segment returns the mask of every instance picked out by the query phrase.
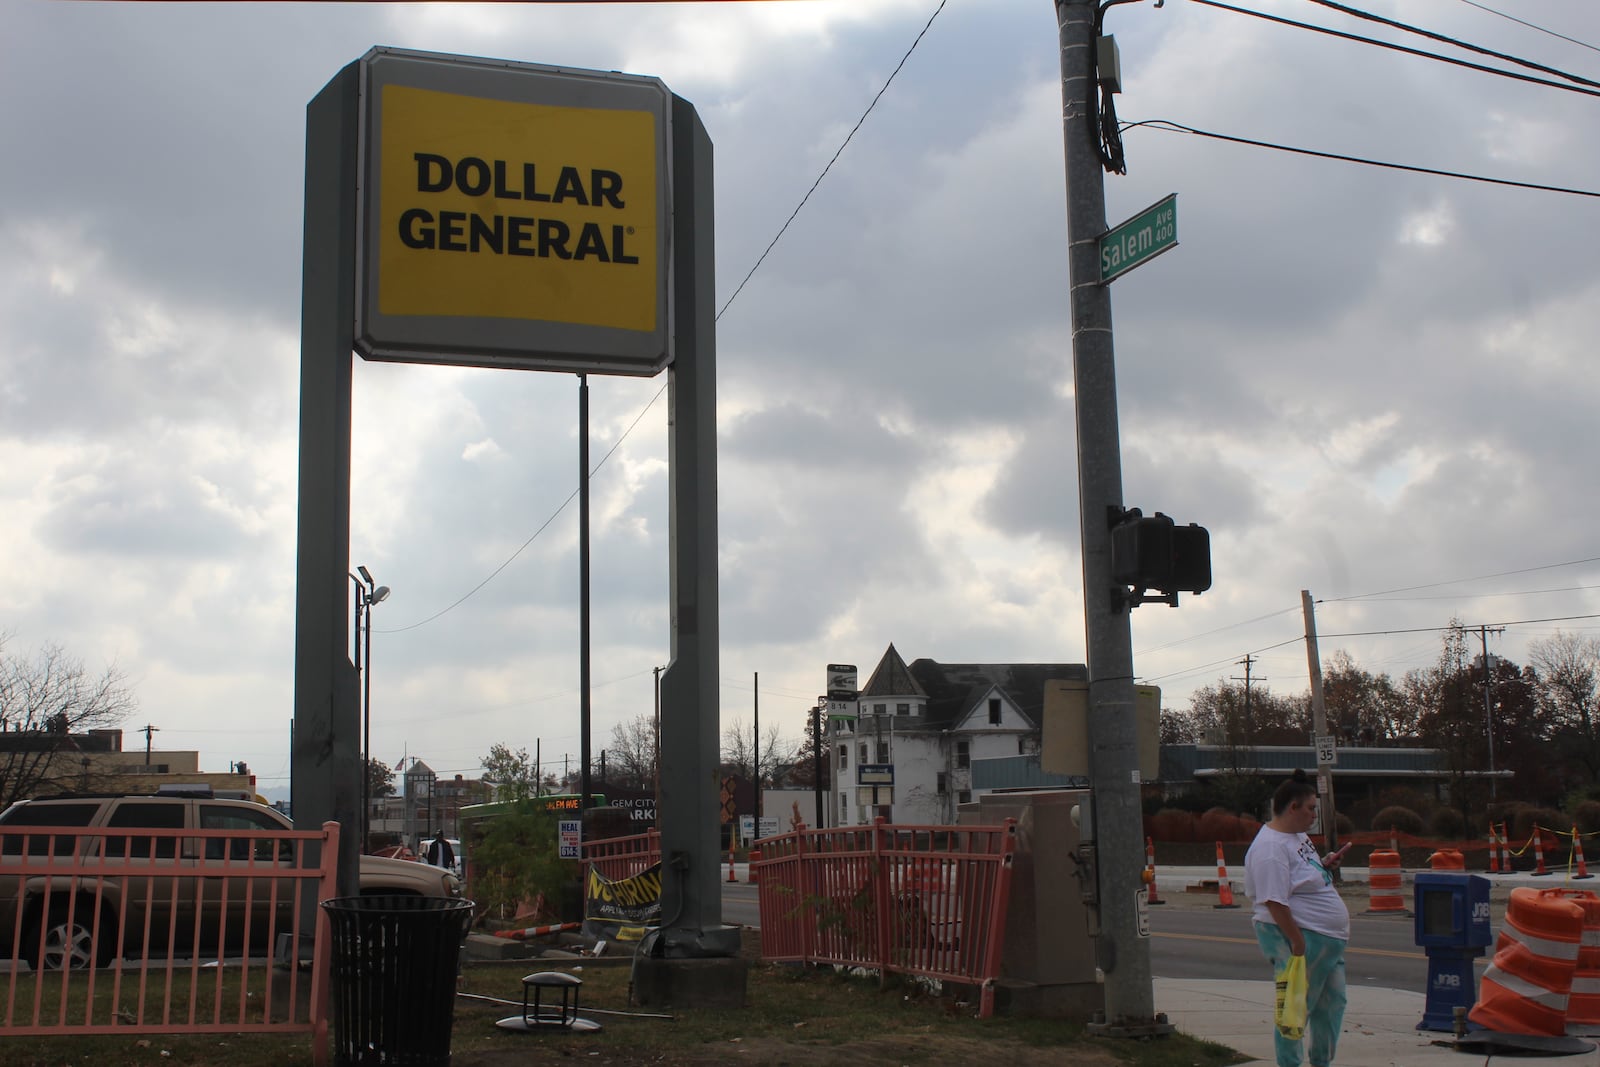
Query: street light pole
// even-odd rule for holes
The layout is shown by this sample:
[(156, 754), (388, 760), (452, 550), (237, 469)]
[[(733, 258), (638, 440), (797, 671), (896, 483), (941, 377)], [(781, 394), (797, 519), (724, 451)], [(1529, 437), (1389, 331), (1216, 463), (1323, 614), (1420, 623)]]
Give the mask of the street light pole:
[(377, 586), (366, 566), (357, 566), (357, 574), (349, 574), (356, 587), (355, 667), (361, 676), (363, 728), (361, 779), (362, 808), (361, 812), (359, 853), (365, 854), (370, 847), (370, 765), (371, 625), (371, 607), (387, 599), (391, 592), (389, 586)]

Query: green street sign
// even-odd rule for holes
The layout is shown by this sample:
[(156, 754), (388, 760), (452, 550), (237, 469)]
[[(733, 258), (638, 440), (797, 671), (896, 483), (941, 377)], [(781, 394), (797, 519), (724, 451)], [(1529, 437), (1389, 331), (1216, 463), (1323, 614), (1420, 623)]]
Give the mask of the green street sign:
[(1100, 266), (1100, 283), (1104, 284), (1163, 253), (1177, 246), (1175, 192), (1106, 232), (1099, 240)]

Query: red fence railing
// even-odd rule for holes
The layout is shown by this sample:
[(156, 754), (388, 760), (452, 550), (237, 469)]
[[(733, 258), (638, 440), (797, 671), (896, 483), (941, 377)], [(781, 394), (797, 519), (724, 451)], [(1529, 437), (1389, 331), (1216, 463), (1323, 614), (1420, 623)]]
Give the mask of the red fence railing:
[[(5, 1002), (0, 1007), (0, 1035), (189, 1032), (311, 1032), (317, 1062), (327, 1062), (325, 921), (311, 905), (334, 895), (339, 827), (330, 821), (320, 831), (109, 828), (5, 828), (0, 837), (0, 953)], [(316, 914), (310, 973), (293, 963), (302, 941), (302, 915)], [(290, 965), (279, 972), (269, 957), (282, 938), (291, 948)]]
[(628, 878), (645, 870), (660, 861), (660, 835), (654, 828), (643, 834), (582, 842), (581, 852), (587, 881), (587, 869), (594, 868), (603, 876), (612, 880)]
[(854, 966), (972, 984), (980, 988), (980, 1016), (992, 1015), (995, 979), (999, 978), (1016, 840), (1013, 819), (995, 827), (890, 825), (881, 819), (871, 826), (797, 830), (758, 842), (761, 858), (751, 862), (752, 881), (758, 879), (763, 958), (774, 960)]

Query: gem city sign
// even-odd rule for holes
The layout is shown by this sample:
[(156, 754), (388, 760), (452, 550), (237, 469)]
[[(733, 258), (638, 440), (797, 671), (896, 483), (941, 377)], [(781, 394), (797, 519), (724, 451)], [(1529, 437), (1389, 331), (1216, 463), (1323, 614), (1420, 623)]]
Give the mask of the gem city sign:
[(670, 91), (654, 78), (377, 48), (361, 59), (361, 188), (356, 346), (369, 359), (651, 376), (671, 361), (669, 315)]

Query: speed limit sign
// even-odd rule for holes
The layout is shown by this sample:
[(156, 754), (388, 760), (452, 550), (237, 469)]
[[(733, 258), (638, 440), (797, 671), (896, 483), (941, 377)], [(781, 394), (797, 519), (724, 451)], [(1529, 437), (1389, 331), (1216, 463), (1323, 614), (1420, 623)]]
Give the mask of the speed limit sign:
[(1336, 755), (1335, 738), (1331, 735), (1319, 735), (1315, 737), (1316, 761), (1319, 766), (1331, 766), (1337, 763)]

